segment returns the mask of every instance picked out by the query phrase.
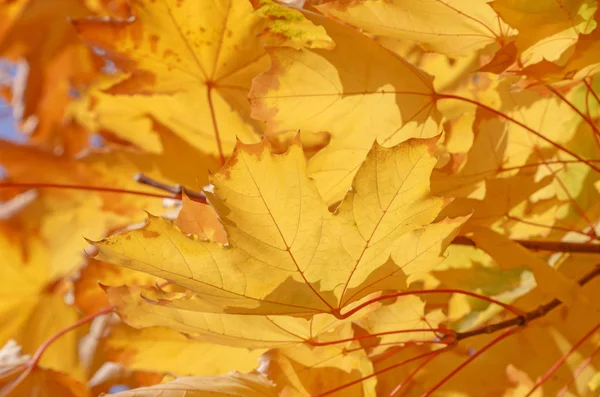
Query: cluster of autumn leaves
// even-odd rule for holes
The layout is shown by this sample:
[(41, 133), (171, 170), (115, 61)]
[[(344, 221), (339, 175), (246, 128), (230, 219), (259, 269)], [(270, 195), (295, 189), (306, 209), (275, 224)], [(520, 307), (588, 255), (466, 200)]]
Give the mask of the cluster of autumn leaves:
[(0, 395), (88, 397), (126, 387), (118, 396), (374, 396), (595, 396), (600, 389), (600, 330), (598, 222), (600, 215), (600, 35), (598, 1), (430, 0), (346, 0), (279, 3), (269, 0), (17, 0), (0, 2), (0, 56), (16, 70), (4, 72), (0, 89), (25, 142), (0, 142)]

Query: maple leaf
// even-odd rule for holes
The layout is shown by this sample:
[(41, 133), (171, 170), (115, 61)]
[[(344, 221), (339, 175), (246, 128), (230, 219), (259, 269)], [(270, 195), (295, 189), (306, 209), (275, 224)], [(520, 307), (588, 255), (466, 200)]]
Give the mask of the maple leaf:
[[(424, 141), (414, 140), (388, 150), (375, 146), (355, 178), (353, 189), (335, 215), (330, 213), (306, 173), (301, 147), (296, 143), (283, 155), (272, 155), (266, 142), (252, 146), (240, 145), (224, 169), (213, 177), (214, 193), (207, 193), (226, 230), (230, 247), (189, 238), (162, 219), (151, 217), (144, 228), (113, 236), (96, 243), (100, 259), (157, 275), (193, 291), (195, 296), (181, 304), (216, 312), (266, 314), (341, 314), (341, 309), (374, 292), (396, 288), (405, 276), (425, 271), (441, 262), (440, 254), (465, 217), (429, 225), (445, 204), (443, 199), (429, 196), (429, 176), (435, 160), (429, 153), (435, 140)], [(255, 278), (254, 274), (269, 275)]]
[[(597, 1), (589, 0), (522, 2), (511, 0), (283, 0), (57, 0), (50, 6), (42, 0), (0, 1), (0, 55), (3, 59), (0, 94), (11, 107), (0, 110), (0, 119), (12, 115), (23, 133), (19, 144), (0, 141), (0, 291), (0, 343), (15, 339), (33, 356), (8, 359), (0, 349), (0, 394), (90, 397), (122, 384), (131, 388), (118, 396), (260, 395), (297, 397), (338, 395), (375, 396), (592, 396), (597, 395), (599, 269), (597, 262), (600, 209), (600, 111)], [(98, 259), (86, 259), (83, 248), (99, 252)], [(93, 249), (81, 236), (99, 241)]]
[(323, 26), (336, 45), (332, 51), (314, 49), (278, 47), (268, 49), (272, 67), (254, 80), (250, 94), (253, 118), (267, 122), (267, 133), (274, 135), (287, 131), (320, 132), (325, 131), (331, 133), (331, 141), (325, 148), (312, 157), (309, 163), (309, 175), (316, 181), (320, 194), (330, 204), (337, 202), (345, 195), (355, 174), (375, 140), (386, 146), (392, 146), (413, 137), (428, 138), (439, 134), (439, 123), (441, 117), (435, 106), (435, 94), (430, 77), (385, 49), (372, 40), (348, 28), (324, 19), (310, 16), (312, 21)]
[(245, 97), (252, 78), (266, 67), (267, 57), (260, 43), (253, 38), (263, 30), (263, 18), (253, 14), (251, 5), (245, 0), (223, 0), (216, 3), (182, 1), (174, 3), (163, 1), (140, 1), (132, 4), (133, 20), (106, 20), (82, 19), (74, 22), (76, 29), (86, 41), (109, 52), (116, 64), (129, 73), (129, 77), (109, 89), (118, 101), (124, 100), (118, 94), (130, 95), (139, 94), (126, 100), (139, 111), (139, 117), (151, 116), (207, 155), (218, 157), (223, 161), (231, 153), (237, 137), (246, 142), (258, 141), (257, 126), (249, 117), (249, 106)]

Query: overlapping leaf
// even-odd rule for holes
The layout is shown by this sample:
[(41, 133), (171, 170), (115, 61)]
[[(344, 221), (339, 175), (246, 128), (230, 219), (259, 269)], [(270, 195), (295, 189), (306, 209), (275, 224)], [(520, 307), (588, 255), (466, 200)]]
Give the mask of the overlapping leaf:
[(497, 16), (486, 0), (435, 0), (431, 1), (405, 0), (383, 1), (385, 0), (367, 1), (363, 0), (351, 2), (341, 0), (328, 2), (316, 7), (325, 14), (374, 35), (415, 42), (423, 46), (425, 50), (451, 55), (465, 55), (493, 44), (498, 48), (506, 43), (516, 32)]
[(335, 49), (331, 50), (279, 47), (268, 49), (272, 64), (270, 69), (255, 79), (250, 94), (252, 102), (252, 117), (267, 123), (267, 133), (273, 135), (300, 130), (304, 133), (327, 132), (331, 134), (331, 143), (309, 160), (308, 173), (316, 181), (320, 193), (329, 204), (339, 201), (347, 191), (355, 174), (375, 140), (388, 147), (414, 137), (428, 138), (439, 134), (440, 115), (436, 108), (435, 94), (430, 77), (370, 39), (348, 28), (317, 17), (310, 17), (313, 22), (323, 25), (336, 44)]
[[(256, 127), (249, 117), (249, 108), (246, 96), (252, 78), (267, 67), (266, 53), (255, 37), (263, 30), (263, 18), (253, 14), (249, 2), (242, 0), (225, 0), (214, 3), (187, 0), (178, 2), (162, 1), (145, 1), (132, 3), (133, 18), (128, 20), (80, 20), (75, 23), (77, 30), (88, 42), (109, 52), (116, 63), (129, 73), (129, 77), (109, 88), (117, 101), (128, 101), (141, 119), (150, 115), (207, 155), (223, 159), (232, 151), (237, 136), (245, 142), (257, 141)], [(140, 94), (126, 99), (119, 95)], [(108, 100), (106, 112), (111, 108)], [(102, 112), (102, 107), (95, 110)]]

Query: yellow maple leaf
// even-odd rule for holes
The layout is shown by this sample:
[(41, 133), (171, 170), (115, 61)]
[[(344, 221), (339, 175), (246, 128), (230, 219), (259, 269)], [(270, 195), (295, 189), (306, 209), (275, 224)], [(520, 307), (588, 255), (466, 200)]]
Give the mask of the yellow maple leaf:
[(223, 159), (231, 153), (237, 137), (246, 142), (257, 142), (256, 126), (249, 117), (249, 107), (246, 97), (252, 78), (266, 68), (268, 60), (261, 44), (255, 38), (263, 29), (264, 19), (252, 13), (252, 6), (246, 0), (222, 0), (216, 3), (185, 1), (173, 2), (148, 0), (132, 2), (132, 12), (137, 17), (128, 21), (82, 19), (75, 22), (76, 29), (88, 42), (109, 52), (116, 63), (130, 74), (128, 78), (111, 87), (110, 91), (118, 101), (123, 101), (118, 94), (141, 94), (129, 98), (141, 117), (151, 116), (206, 154)]
[(225, 167), (212, 178), (214, 193), (207, 193), (228, 234), (228, 246), (189, 237), (167, 221), (152, 216), (144, 228), (115, 235), (96, 243), (103, 260), (160, 276), (191, 291), (171, 293), (151, 288), (109, 288), (109, 298), (124, 319), (134, 327), (165, 326), (196, 336), (202, 340), (234, 346), (263, 347), (296, 344), (310, 339), (344, 321), (344, 313), (353, 303), (382, 290), (399, 290), (405, 285), (406, 278), (429, 270), (444, 260), (440, 255), (466, 217), (430, 224), (445, 204), (445, 200), (429, 195), (429, 176), (435, 161), (430, 152), (436, 141), (432, 140), (409, 140), (395, 148), (385, 149), (375, 145), (357, 175), (351, 192), (335, 214), (330, 213), (306, 173), (306, 161), (297, 142), (283, 155), (272, 154), (266, 142), (250, 146), (241, 144)]
[(312, 21), (325, 27), (328, 34), (337, 45), (332, 51), (314, 49), (278, 47), (268, 49), (271, 60), (271, 68), (254, 80), (250, 96), (252, 103), (252, 116), (267, 123), (267, 134), (279, 134), (291, 131), (314, 132), (330, 132), (332, 141), (312, 158), (309, 163), (309, 175), (316, 181), (321, 196), (330, 204), (339, 201), (347, 191), (355, 174), (375, 140), (386, 146), (392, 146), (413, 137), (428, 138), (439, 134), (440, 115), (436, 108), (435, 92), (430, 77), (370, 39), (351, 29), (322, 18), (309, 16)]
[[(207, 193), (227, 232), (230, 247), (195, 240), (186, 236), (166, 221), (152, 217), (144, 228), (113, 236), (97, 243), (101, 259), (160, 276), (193, 291), (226, 312), (263, 312), (273, 314), (312, 314), (321, 312), (339, 315), (341, 309), (371, 293), (391, 287), (388, 280), (403, 273), (408, 275), (428, 270), (437, 263), (448, 238), (465, 219), (430, 224), (445, 204), (444, 199), (429, 196), (429, 176), (435, 160), (430, 153), (436, 140), (412, 140), (390, 150), (375, 146), (355, 178), (353, 189), (335, 215), (330, 213), (307, 175), (301, 147), (296, 143), (283, 155), (271, 154), (267, 142), (251, 146), (241, 145), (224, 169), (213, 177), (214, 193)], [(387, 262), (390, 257), (397, 263)]]
[(400, 40), (407, 40), (420, 44), (426, 50), (451, 55), (466, 55), (495, 43), (497, 48), (505, 44), (516, 32), (500, 19), (489, 5), (487, 0), (437, 0), (431, 1), (409, 0), (368, 0), (351, 1), (342, 0), (325, 3), (316, 7), (324, 14), (374, 35), (388, 37)]

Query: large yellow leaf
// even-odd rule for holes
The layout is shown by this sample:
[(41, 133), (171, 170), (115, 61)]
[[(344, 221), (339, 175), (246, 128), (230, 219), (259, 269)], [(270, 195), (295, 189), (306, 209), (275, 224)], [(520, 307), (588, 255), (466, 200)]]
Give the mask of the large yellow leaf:
[(340, 200), (347, 191), (355, 174), (375, 140), (388, 147), (414, 137), (428, 138), (437, 135), (440, 131), (438, 124), (440, 116), (436, 108), (435, 92), (430, 77), (370, 39), (351, 29), (321, 18), (311, 17), (312, 21), (325, 27), (329, 36), (336, 42), (336, 48), (330, 51), (326, 50), (282, 47), (270, 48), (271, 68), (254, 80), (250, 96), (252, 103), (252, 116), (267, 123), (267, 132), (272, 135), (292, 131), (313, 132), (330, 132), (332, 141), (309, 161), (309, 175), (316, 180), (320, 195), (330, 204)]
[(429, 226), (444, 205), (444, 199), (429, 196), (429, 176), (435, 161), (430, 152), (436, 140), (412, 140), (391, 149), (375, 146), (355, 178), (353, 189), (335, 215), (330, 213), (307, 175), (301, 147), (296, 143), (283, 155), (272, 154), (267, 144), (241, 145), (222, 171), (213, 177), (214, 193), (207, 193), (227, 231), (229, 247), (188, 237), (167, 221), (152, 216), (144, 228), (112, 236), (96, 244), (103, 260), (157, 275), (191, 290), (200, 298), (196, 304), (216, 312), (266, 314), (304, 314), (329, 313), (339, 316), (344, 307), (374, 292), (399, 286), (398, 277), (428, 270), (439, 262), (439, 255), (464, 219), (449, 220)]
[(131, 3), (135, 18), (127, 22), (112, 20), (80, 20), (75, 23), (77, 30), (88, 42), (109, 52), (116, 63), (130, 73), (130, 77), (111, 87), (110, 91), (118, 101), (126, 100), (117, 94), (141, 94), (127, 99), (137, 110), (142, 118), (152, 116), (207, 155), (223, 158), (231, 153), (237, 136), (244, 141), (257, 141), (258, 137), (249, 117), (249, 107), (246, 97), (253, 77), (267, 67), (267, 56), (256, 36), (263, 30), (263, 18), (253, 14), (250, 2), (243, 0), (221, 0), (217, 2), (148, 0)]
[(441, 254), (466, 218), (450, 219), (430, 224), (445, 204), (444, 200), (429, 195), (429, 176), (435, 161), (430, 152), (436, 142), (432, 140), (409, 140), (395, 148), (385, 149), (375, 145), (357, 175), (351, 192), (335, 214), (330, 213), (306, 173), (306, 162), (297, 141), (284, 155), (272, 154), (266, 141), (255, 145), (240, 145), (223, 170), (213, 177), (214, 192), (207, 193), (227, 232), (228, 246), (187, 236), (165, 219), (151, 217), (144, 228), (115, 235), (96, 243), (101, 259), (161, 277), (190, 290), (186, 292), (167, 292), (153, 288), (122, 287), (109, 289), (110, 300), (127, 323), (138, 328), (156, 325), (169, 327), (206, 341), (239, 347), (270, 347), (292, 345), (307, 341), (338, 325), (347, 310), (356, 302), (381, 290), (399, 290), (406, 286), (406, 278), (430, 270), (442, 261)]
[(203, 377), (183, 377), (167, 383), (135, 389), (114, 394), (111, 396), (118, 397), (204, 397), (208, 396), (215, 397), (277, 397), (275, 385), (263, 375), (258, 373), (243, 374), (235, 372), (225, 376)]
[(505, 44), (508, 38), (516, 32), (503, 22), (489, 5), (489, 0), (435, 0), (431, 1), (413, 0), (362, 0), (350, 2), (343, 0), (328, 2), (316, 7), (329, 16), (374, 35), (392, 38), (403, 41), (407, 40), (420, 44), (424, 49), (450, 55), (466, 55), (496, 43), (496, 48)]

